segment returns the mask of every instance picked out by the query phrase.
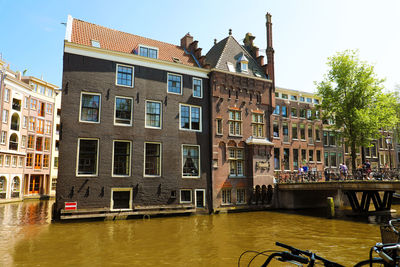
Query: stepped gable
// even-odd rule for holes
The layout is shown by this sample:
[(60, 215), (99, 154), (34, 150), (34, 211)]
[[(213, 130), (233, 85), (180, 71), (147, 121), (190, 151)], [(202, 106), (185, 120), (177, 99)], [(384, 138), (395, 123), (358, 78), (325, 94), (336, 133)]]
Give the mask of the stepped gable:
[[(267, 78), (263, 69), (257, 62), (254, 58), (247, 50), (244, 46), (240, 45), (232, 35), (230, 35), (216, 44), (207, 52), (206, 57), (206, 63), (210, 64), (210, 67), (213, 68), (229, 72), (227, 61), (233, 64), (235, 71), (234, 73), (256, 77), (263, 78)], [(243, 55), (248, 59), (248, 73), (241, 72), (239, 67), (238, 62)]]
[(73, 43), (88, 46), (92, 46), (90, 41), (94, 40), (99, 42), (102, 49), (103, 49), (131, 54), (137, 54), (139, 45), (143, 45), (158, 48), (158, 59), (170, 62), (176, 62), (178, 58), (180, 64), (197, 67), (198, 65), (191, 55), (179, 46), (151, 39), (131, 34), (108, 28), (87, 22), (73, 18), (71, 41)]

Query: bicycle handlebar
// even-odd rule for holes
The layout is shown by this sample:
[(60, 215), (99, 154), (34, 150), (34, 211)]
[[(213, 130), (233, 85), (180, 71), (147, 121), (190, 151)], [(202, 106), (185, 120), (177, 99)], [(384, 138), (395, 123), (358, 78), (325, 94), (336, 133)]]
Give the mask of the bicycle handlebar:
[(400, 222), (400, 219), (391, 219), (393, 220), (389, 220), (389, 225), (390, 227), (393, 231), (394, 232), (398, 235), (400, 235), (399, 231), (394, 227), (392, 223), (396, 221), (396, 222)]

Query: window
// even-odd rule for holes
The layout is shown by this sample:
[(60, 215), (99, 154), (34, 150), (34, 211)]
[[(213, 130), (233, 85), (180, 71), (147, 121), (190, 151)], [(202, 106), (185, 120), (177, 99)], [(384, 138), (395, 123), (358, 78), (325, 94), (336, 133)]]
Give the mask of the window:
[(53, 90), (49, 88), (46, 88), (46, 94), (47, 96), (52, 97), (53, 95)]
[(36, 119), (34, 117), (30, 117), (29, 120), (29, 130), (31, 131), (35, 131), (36, 129), (35, 130), (35, 125)]
[(200, 146), (183, 145), (182, 150), (182, 176), (185, 177), (200, 177)]
[(46, 151), (48, 151), (50, 148), (50, 138), (45, 138), (44, 149)]
[(146, 122), (145, 124), (147, 128), (156, 128), (161, 129), (161, 111), (162, 113), (161, 106), (161, 102), (150, 101), (146, 100), (146, 116), (145, 120)]
[(21, 110), (21, 100), (13, 98), (12, 105), (12, 109), (19, 111)]
[(293, 166), (294, 170), (298, 170), (299, 164), (298, 158), (299, 156), (298, 149), (293, 149)]
[(309, 162), (313, 162), (314, 160), (314, 151), (313, 150), (309, 150)]
[(297, 101), (297, 96), (291, 95), (291, 98), (290, 99), (294, 101)]
[(222, 119), (218, 118), (217, 120), (216, 118), (216, 134), (218, 135), (222, 135), (223, 133)]
[(44, 154), (43, 157), (43, 166), (44, 168), (48, 168), (49, 166), (49, 156), (48, 154)]
[(293, 123), (292, 126), (292, 139), (293, 139), (297, 140), (298, 138), (297, 124), (295, 123)]
[(36, 141), (36, 151), (43, 151), (43, 137), (41, 137), (37, 136)]
[(306, 140), (305, 135), (305, 126), (304, 124), (300, 124), (300, 139), (302, 140)]
[(158, 57), (158, 50), (157, 48), (153, 48), (142, 46), (140, 44), (139, 49), (139, 55), (142, 56), (146, 57), (153, 58), (157, 59)]
[(35, 163), (34, 168), (37, 169), (41, 169), (42, 167), (42, 154), (35, 154)]
[(27, 109), (28, 109), (29, 102), (29, 98), (28, 97), (24, 97), (24, 108)]
[(167, 89), (168, 93), (181, 94), (182, 94), (182, 77), (181, 75), (169, 74), (168, 75), (168, 87)]
[(222, 196), (222, 204), (231, 204), (231, 189), (223, 189), (221, 190)]
[(56, 190), (57, 178), (55, 177), (53, 177), (51, 183), (51, 190), (54, 191)]
[(295, 107), (291, 107), (291, 117), (297, 117), (297, 109)]
[(100, 122), (100, 107), (101, 103), (100, 94), (88, 93), (83, 93), (82, 91), (81, 96), (80, 118), (81, 123), (82, 122), (92, 122), (96, 123)]
[(33, 167), (33, 154), (31, 153), (27, 153), (26, 160), (26, 166), (29, 167)]
[(29, 117), (25, 116), (23, 118), (23, 128), (26, 128), (28, 123), (28, 118)]
[(3, 123), (8, 123), (8, 117), (9, 111), (4, 109), (3, 112), (3, 121), (2, 119)]
[(17, 167), (17, 158), (18, 160), (17, 156), (12, 156), (12, 167)]
[(54, 168), (58, 168), (58, 166), (59, 160), (58, 162), (58, 157), (54, 157)]
[(9, 144), (9, 149), (12, 150), (18, 150), (18, 138), (17, 134), (13, 133), (12, 133), (10, 137)]
[(241, 136), (242, 132), (242, 122), (241, 111), (231, 110), (229, 110), (229, 135), (236, 136)]
[(132, 208), (132, 188), (112, 188), (111, 191), (111, 210), (131, 210)]
[(26, 137), (24, 134), (21, 139), (21, 148), (25, 148), (26, 144)]
[(277, 104), (274, 110), (273, 114), (278, 115), (280, 114), (280, 106), (278, 105)]
[(29, 135), (28, 138), (28, 143), (27, 148), (29, 149), (33, 149), (34, 147), (35, 137), (33, 135)]
[(123, 125), (128, 126), (132, 125), (132, 108), (133, 102), (132, 98), (119, 97), (115, 97), (115, 114), (114, 123), (118, 125)]
[(95, 40), (91, 40), (91, 44), (93, 47), (100, 48), (101, 46), (100, 47), (100, 42)]
[(252, 120), (253, 136), (256, 137), (264, 137), (264, 114), (257, 114), (253, 113), (252, 116)]
[(319, 104), (319, 100), (318, 99), (314, 99), (314, 103), (317, 104)]
[(6, 131), (2, 131), (1, 134), (1, 144), (6, 144), (7, 136), (7, 132)]
[(313, 132), (312, 125), (308, 125), (308, 142), (309, 144), (313, 144)]
[(283, 156), (283, 160), (284, 170), (290, 170), (290, 166), (289, 162), (290, 156), (290, 149), (288, 148), (284, 148), (283, 153), (284, 151)]
[(238, 188), (236, 191), (236, 203), (239, 204), (244, 204), (246, 201), (246, 190), (243, 188)]
[(300, 118), (305, 118), (306, 116), (306, 110), (304, 109), (300, 109)]
[(202, 81), (201, 79), (193, 78), (193, 97), (202, 98)]
[(201, 131), (201, 107), (185, 105), (184, 104), (180, 104), (180, 129), (183, 129), (197, 131)]
[(331, 131), (330, 133), (329, 131), (329, 142), (330, 146), (335, 146), (336, 144), (335, 140), (336, 142), (335, 132)]
[(23, 157), (19, 157), (18, 160), (18, 166), (19, 168), (23, 167)]
[(10, 155), (6, 155), (5, 158), (5, 165), (6, 167), (10, 166), (11, 156)]
[(9, 102), (10, 98), (10, 90), (9, 89), (5, 89), (4, 94), (4, 100), (5, 102)]
[(184, 189), (180, 190), (180, 203), (192, 203), (192, 190), (188, 189)]
[(311, 103), (312, 103), (312, 99), (311, 98), (307, 98), (306, 101), (306, 102)]
[(286, 94), (282, 94), (282, 98), (284, 99), (288, 99), (288, 95)]
[(35, 110), (37, 109), (37, 100), (35, 99), (31, 99), (30, 108), (30, 109)]
[(300, 97), (300, 101), (303, 102), (305, 101), (305, 98), (301, 96)]
[(145, 148), (145, 176), (160, 176), (161, 174), (161, 144), (159, 143), (146, 143), (144, 144)]
[(244, 174), (244, 149), (234, 148), (229, 148), (229, 152), (230, 170), (230, 176), (243, 176)]
[(98, 170), (98, 147), (99, 139), (78, 139), (78, 146), (77, 175), (79, 176), (92, 175), (97, 176)]
[(321, 151), (320, 150), (316, 150), (316, 154), (317, 162), (321, 162)]
[(39, 102), (39, 106), (38, 115), (42, 117), (46, 116), (45, 115), (45, 103)]
[(51, 134), (52, 126), (51, 121), (46, 121), (45, 124), (45, 133), (50, 135)]
[(275, 92), (275, 97), (278, 98), (279, 98), (279, 92)]
[(285, 143), (289, 142), (289, 135), (288, 124), (289, 123), (286, 122), (282, 123), (283, 137), (283, 142), (287, 142)]
[(129, 141), (114, 141), (113, 156), (113, 172), (112, 174), (116, 176), (130, 176), (130, 172), (131, 152), (131, 142)]
[(323, 142), (324, 146), (328, 146), (329, 145), (328, 138), (328, 132), (324, 131), (323, 132)]
[(36, 132), (42, 134), (44, 133), (44, 121), (40, 119), (37, 119), (37, 127)]
[(324, 152), (324, 163), (325, 167), (328, 167), (329, 165), (329, 153), (328, 152)]
[(287, 108), (286, 106), (282, 106), (282, 116), (284, 117), (288, 117)]
[(3, 166), (3, 160), (4, 156), (2, 155), (0, 155), (0, 166)]
[(276, 121), (274, 121), (273, 124), (273, 137), (275, 138), (279, 138), (279, 123)]
[(51, 103), (47, 103), (46, 107), (46, 111), (48, 114), (52, 114), (52, 104)]
[(312, 110), (308, 109), (307, 112), (307, 119), (310, 120), (311, 120), (312, 116)]
[(308, 152), (304, 149), (301, 149), (301, 159), (303, 164), (306, 164), (307, 160), (306, 159), (306, 152)]
[(45, 87), (43, 86), (39, 86), (40, 93), (44, 95), (45, 93)]
[(132, 87), (134, 86), (133, 77), (133, 67), (122, 65), (117, 64), (117, 75), (116, 84), (121, 86)]
[(320, 136), (320, 129), (319, 128), (315, 128), (315, 139), (318, 143), (319, 142), (321, 141)]
[(330, 162), (332, 167), (336, 167), (337, 166), (336, 153), (332, 152), (330, 154)]
[(278, 148), (274, 148), (274, 166), (275, 170), (280, 170), (280, 149)]

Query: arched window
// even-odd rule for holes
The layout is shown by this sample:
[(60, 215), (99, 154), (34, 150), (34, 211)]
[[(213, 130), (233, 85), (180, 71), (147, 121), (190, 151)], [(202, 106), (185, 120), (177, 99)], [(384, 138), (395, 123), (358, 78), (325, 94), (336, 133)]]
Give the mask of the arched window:
[(11, 133), (9, 144), (9, 149), (12, 150), (18, 150), (18, 138), (17, 134), (13, 133), (12, 135)]
[(6, 198), (7, 184), (6, 178), (3, 176), (1, 176), (0, 179), (0, 199), (5, 198)]
[(18, 176), (16, 176), (13, 178), (12, 187), (12, 192), (19, 192), (20, 190), (20, 180)]
[(11, 129), (14, 130), (19, 131), (19, 123), (20, 125), (19, 115), (16, 113), (15, 112), (12, 116), (11, 121)]

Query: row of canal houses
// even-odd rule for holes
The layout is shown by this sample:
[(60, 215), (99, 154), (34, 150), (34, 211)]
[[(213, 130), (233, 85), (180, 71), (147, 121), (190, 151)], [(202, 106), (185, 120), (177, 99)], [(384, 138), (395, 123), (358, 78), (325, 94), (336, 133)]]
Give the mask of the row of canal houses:
[(266, 63), (254, 41), (255, 37), (248, 33), (241, 45), (232, 35), (231, 29), (227, 38), (215, 43), (205, 55), (189, 33), (182, 37), (178, 46), (107, 28), (68, 16), (64, 45), (60, 147), (60, 159), (57, 183), (55, 214), (61, 219), (147, 215), (163, 213), (203, 213), (242, 209), (259, 209), (271, 204), (275, 171), (294, 171), (306, 164), (313, 170), (322, 173), (325, 167), (336, 168), (345, 156), (342, 148), (333, 143), (323, 143), (336, 139), (324, 127), (320, 119), (312, 118), (312, 107), (320, 100), (313, 94), (275, 87), (274, 62), (271, 15), (266, 14)]

